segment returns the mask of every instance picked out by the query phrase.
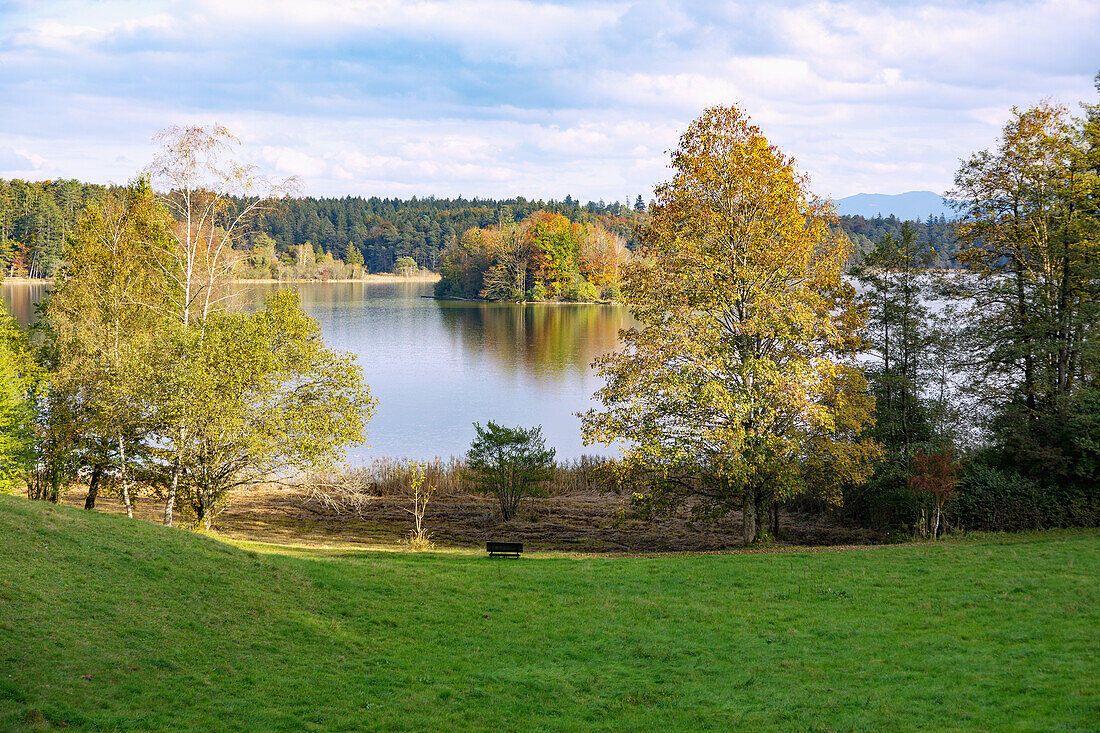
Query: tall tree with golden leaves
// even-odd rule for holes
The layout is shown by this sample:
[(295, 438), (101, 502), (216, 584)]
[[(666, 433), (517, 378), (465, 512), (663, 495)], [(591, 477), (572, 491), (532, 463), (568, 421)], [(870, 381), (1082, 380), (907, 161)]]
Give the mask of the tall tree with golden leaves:
[(718, 516), (742, 508), (745, 542), (755, 542), (761, 535), (761, 511), (812, 486), (838, 501), (842, 484), (866, 481), (879, 447), (859, 434), (872, 420), (872, 401), (852, 357), (862, 344), (863, 317), (854, 302), (854, 291), (841, 277), (851, 245), (828, 230), (831, 206), (806, 191), (806, 179), (795, 172), (793, 161), (771, 145), (738, 107), (713, 107), (688, 127), (671, 159), (677, 174), (658, 188), (643, 248), (624, 274), (623, 295), (641, 326), (623, 332), (623, 351), (599, 358), (594, 365), (607, 384), (596, 394), (605, 407), (583, 415), (585, 442), (627, 442), (625, 465), (645, 469), (651, 478), (635, 498), (645, 507), (670, 509), (691, 502), (697, 515)]

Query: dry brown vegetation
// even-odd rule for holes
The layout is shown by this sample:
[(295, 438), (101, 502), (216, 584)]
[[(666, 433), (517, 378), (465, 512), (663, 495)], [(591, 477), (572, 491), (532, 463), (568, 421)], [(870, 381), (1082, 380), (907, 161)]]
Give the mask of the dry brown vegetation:
[[(477, 548), (488, 540), (524, 541), (526, 549), (622, 553), (728, 550), (742, 546), (740, 516), (736, 513), (714, 523), (691, 523), (688, 506), (673, 516), (647, 520), (633, 513), (629, 496), (619, 495), (601, 485), (598, 459), (586, 458), (559, 465), (544, 497), (525, 498), (516, 520), (501, 522), (496, 498), (471, 493), (462, 481), (458, 459), (424, 463), (425, 481), (436, 489), (422, 521), (436, 547)], [(398, 549), (406, 546), (413, 521), (408, 512), (410, 468), (405, 461), (381, 459), (299, 487), (264, 485), (235, 491), (228, 508), (217, 517), (216, 531), (233, 539), (313, 546), (354, 546)], [(880, 542), (885, 538), (872, 531), (842, 526), (827, 515), (784, 513), (780, 521), (782, 542), (807, 545), (848, 545)], [(139, 497), (135, 506), (135, 516), (158, 522), (163, 508), (154, 496)], [(118, 500), (101, 496), (97, 509), (114, 512), (122, 510)], [(63, 499), (66, 504), (83, 506), (85, 491), (76, 488)]]

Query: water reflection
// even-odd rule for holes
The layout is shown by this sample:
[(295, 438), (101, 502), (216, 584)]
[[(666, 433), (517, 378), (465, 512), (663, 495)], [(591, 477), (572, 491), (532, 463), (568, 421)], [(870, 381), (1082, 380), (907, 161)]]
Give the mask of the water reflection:
[(8, 312), (13, 314), (17, 322), (24, 327), (30, 325), (35, 319), (35, 306), (45, 295), (52, 285), (47, 283), (5, 282), (0, 288), (0, 300)]
[(618, 348), (617, 331), (625, 327), (629, 317), (627, 311), (621, 307), (566, 304), (488, 304), (440, 301), (438, 305), (445, 333), (468, 350), (481, 350), (494, 356), (504, 371), (533, 373), (543, 378), (569, 378), (586, 375), (595, 356)]
[[(492, 420), (509, 425), (542, 425), (548, 442), (564, 459), (601, 451), (581, 446), (579, 420), (574, 414), (593, 405), (591, 395), (601, 384), (589, 368), (594, 357), (617, 348), (617, 331), (632, 322), (625, 308), (609, 306), (539, 304), (519, 305), (442, 301), (421, 297), (431, 293), (431, 283), (357, 283), (241, 284), (232, 302), (241, 309), (256, 309), (275, 288), (294, 287), (299, 291), (304, 309), (319, 322), (327, 345), (356, 355), (379, 406), (368, 430), (368, 443), (349, 451), (352, 461), (386, 455), (423, 459), (463, 454), (473, 437), (472, 422)], [(33, 316), (33, 305), (49, 286), (10, 283), (0, 287), (5, 303), (25, 325)]]

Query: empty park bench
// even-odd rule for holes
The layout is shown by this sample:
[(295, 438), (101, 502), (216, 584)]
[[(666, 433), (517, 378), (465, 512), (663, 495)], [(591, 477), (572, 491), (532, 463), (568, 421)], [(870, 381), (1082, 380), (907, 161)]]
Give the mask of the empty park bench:
[(486, 544), (486, 549), (490, 557), (503, 556), (518, 558), (523, 551), (523, 544), (520, 542), (487, 541)]

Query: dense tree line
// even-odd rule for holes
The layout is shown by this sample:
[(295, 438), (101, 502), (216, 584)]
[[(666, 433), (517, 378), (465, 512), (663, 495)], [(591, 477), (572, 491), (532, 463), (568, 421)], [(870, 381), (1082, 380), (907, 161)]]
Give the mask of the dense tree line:
[(440, 269), (441, 278), (435, 288), (435, 295), (445, 297), (479, 298), (502, 301), (535, 301), (558, 300), (587, 302), (618, 299), (620, 273), (630, 256), (625, 240), (597, 223), (587, 224), (573, 223), (563, 215), (540, 210), (522, 222), (510, 222), (484, 229), (469, 229), (445, 248)]
[(529, 200), (522, 197), (504, 200), (470, 199), (413, 198), (406, 200), (373, 197), (317, 198), (292, 198), (256, 222), (256, 232), (272, 237), (279, 253), (292, 253), (296, 247), (309, 242), (317, 253), (327, 252), (337, 259), (345, 260), (349, 245), (358, 249), (368, 272), (391, 272), (399, 257), (412, 257), (421, 268), (438, 270), (444, 248), (471, 229), (481, 229), (511, 221), (523, 221), (539, 210), (560, 214), (573, 222), (596, 223), (630, 240), (638, 212), (620, 202), (593, 202), (583, 205), (569, 197), (562, 201)]
[(101, 201), (109, 189), (105, 186), (81, 183), (75, 180), (58, 180), (33, 183), (17, 180), (0, 180), (0, 273), (9, 276), (52, 277), (61, 266), (66, 237), (73, 231), (86, 206)]
[[(409, 199), (348, 197), (340, 198), (289, 197), (273, 203), (251, 221), (248, 239), (233, 243), (239, 252), (240, 276), (268, 278), (351, 278), (360, 272), (393, 272), (398, 259), (409, 256), (420, 267), (438, 272), (447, 246), (461, 240), (466, 231), (525, 221), (539, 211), (561, 215), (573, 223), (601, 227), (621, 238), (631, 250), (637, 246), (636, 230), (648, 207), (638, 198), (632, 207), (622, 202), (580, 202), (568, 196), (562, 201), (553, 200), (413, 197)], [(19, 180), (0, 181), (0, 265), (7, 277), (53, 277), (62, 265), (65, 237), (74, 230), (85, 206), (102, 201), (112, 187), (62, 180), (33, 183)], [(893, 217), (840, 216), (833, 227), (853, 240), (856, 258), (886, 234), (897, 237), (903, 222)], [(930, 262), (939, 268), (952, 265), (955, 251), (951, 223), (943, 217), (912, 223), (921, 244), (936, 253)], [(229, 203), (240, 211), (255, 200), (230, 196)]]
[(837, 223), (832, 226), (833, 230), (845, 234), (854, 246), (851, 264), (857, 265), (886, 237), (896, 240), (902, 236), (903, 227), (908, 226), (914, 242), (922, 254), (922, 266), (942, 269), (960, 266), (957, 260), (958, 246), (955, 231), (955, 222), (942, 215), (937, 217), (929, 216), (925, 221), (903, 221), (894, 216), (866, 218), (857, 214), (837, 217)]
[(877, 242), (857, 273), (864, 287), (872, 360), (866, 369), (876, 404), (872, 436), (884, 446), (885, 457), (867, 484), (847, 488), (842, 513), (861, 524), (922, 532), (934, 536), (941, 513), (947, 524), (972, 529), (1009, 530), (1100, 523), (1100, 236), (1100, 105), (1085, 105), (1079, 118), (1057, 104), (1043, 103), (1026, 110), (1014, 109), (997, 145), (965, 160), (956, 174), (954, 195), (962, 214), (954, 227), (956, 271), (928, 273), (928, 253), (910, 226)]
[[(674, 179), (657, 188), (657, 201), (642, 232), (643, 245), (623, 276), (623, 296), (641, 325), (624, 333), (624, 349), (596, 361), (607, 385), (596, 394), (605, 406), (583, 417), (586, 441), (629, 443), (617, 480), (647, 512), (670, 512), (686, 506), (706, 517), (741, 509), (746, 542), (777, 530), (781, 506), (831, 511), (865, 526), (935, 537), (947, 529), (1013, 529), (1100, 524), (1100, 105), (1086, 105), (1083, 119), (1056, 105), (1044, 103), (1027, 110), (1014, 109), (997, 147), (971, 156), (956, 173), (955, 270), (932, 269), (938, 253), (915, 222), (882, 232), (857, 258), (854, 243), (830, 226), (826, 207), (806, 192), (790, 161), (769, 143), (737, 107), (710, 109), (686, 131), (673, 155)], [(839, 276), (852, 261), (859, 291)]]
[[(874, 528), (936, 537), (947, 529), (1015, 529), (1100, 523), (1100, 105), (1085, 105), (1082, 118), (1050, 102), (1014, 110), (996, 147), (965, 159), (955, 176), (952, 269), (934, 240), (945, 221), (870, 220), (875, 238), (861, 244), (837, 228), (829, 205), (811, 194), (792, 164), (737, 107), (711, 107), (686, 130), (673, 154), (674, 178), (657, 187), (653, 204), (613, 215), (632, 222), (635, 250), (594, 211), (590, 220), (539, 208), (453, 233), (439, 256), (440, 294), (506, 300), (581, 299), (617, 288), (640, 325), (622, 332), (623, 348), (596, 361), (602, 406), (582, 416), (585, 441), (626, 445), (625, 458), (610, 465), (611, 481), (647, 513), (689, 509), (702, 519), (740, 511), (748, 543), (776, 533), (780, 508), (817, 508)], [(167, 522), (178, 489), (197, 518), (208, 519), (230, 488), (287, 468), (317, 466), (359, 434), (373, 404), (350, 361), (321, 347), (315, 327), (291, 296), (280, 296), (255, 315), (232, 314), (220, 306), (227, 278), (257, 240), (277, 252), (264, 199), (242, 194), (228, 182), (196, 184), (184, 174), (194, 168), (169, 158), (158, 167), (163, 195), (145, 183), (102, 194), (67, 235), (60, 273), (38, 332), (29, 338), (6, 319), (0, 323), (0, 485), (23, 481), (32, 497), (54, 499), (79, 475), (112, 484), (128, 508), (139, 476), (164, 491)], [(295, 244), (299, 267), (319, 262), (312, 242)], [(405, 253), (390, 265), (406, 271), (418, 263)], [(345, 258), (362, 252), (354, 242), (344, 245)]]

